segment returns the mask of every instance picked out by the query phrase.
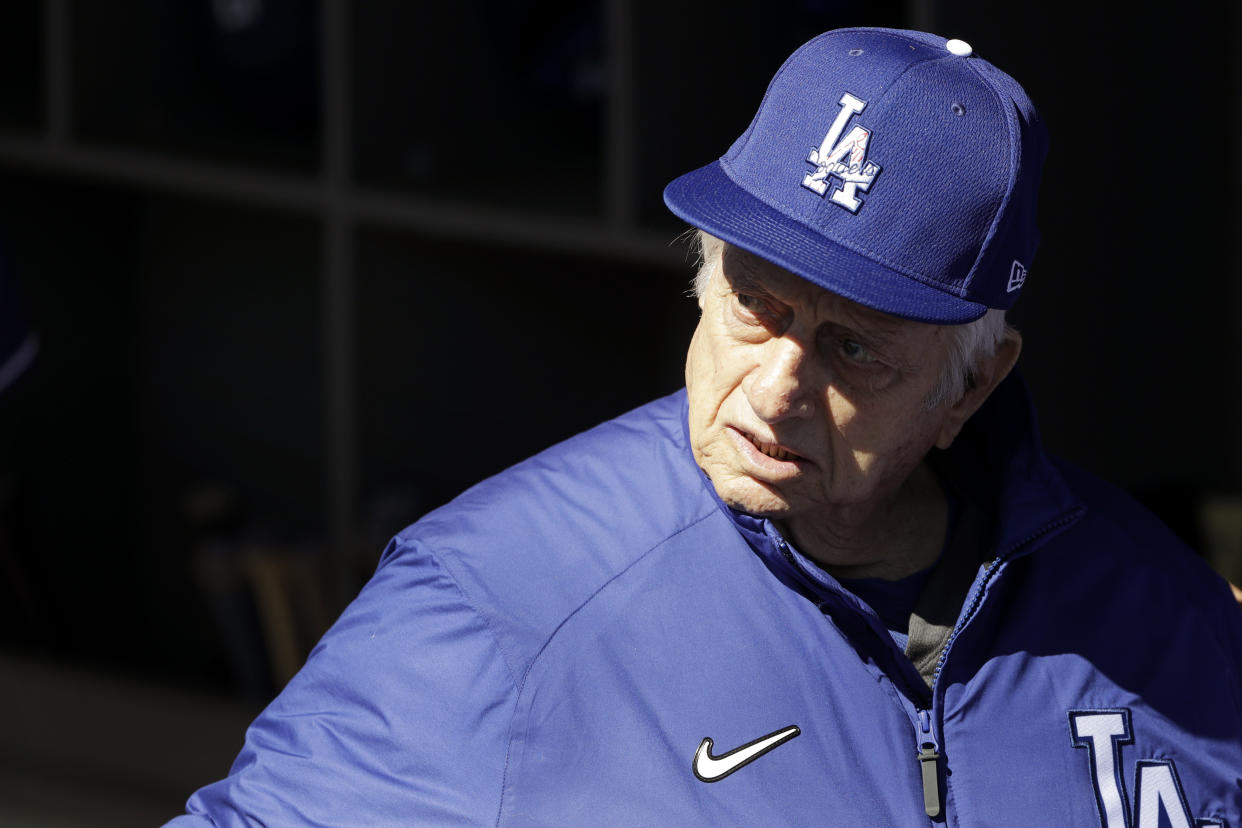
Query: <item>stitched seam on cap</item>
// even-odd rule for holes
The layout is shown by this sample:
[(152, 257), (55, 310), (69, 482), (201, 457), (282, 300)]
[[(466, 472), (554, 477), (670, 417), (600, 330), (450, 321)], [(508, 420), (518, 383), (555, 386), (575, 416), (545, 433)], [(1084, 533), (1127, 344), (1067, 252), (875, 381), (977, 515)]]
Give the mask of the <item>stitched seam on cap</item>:
[(1006, 124), (1011, 133), (1011, 149), (1009, 155), (1010, 165), (1007, 188), (997, 212), (981, 245), (979, 253), (963, 281), (963, 289), (969, 289), (978, 273), (980, 265), (997, 235), (1002, 219), (1005, 215), (1016, 188), (1016, 184), (1022, 158), (1022, 137), (1012, 99), (1006, 100), (984, 74), (978, 66), (968, 63), (968, 68), (976, 74), (997, 100)]

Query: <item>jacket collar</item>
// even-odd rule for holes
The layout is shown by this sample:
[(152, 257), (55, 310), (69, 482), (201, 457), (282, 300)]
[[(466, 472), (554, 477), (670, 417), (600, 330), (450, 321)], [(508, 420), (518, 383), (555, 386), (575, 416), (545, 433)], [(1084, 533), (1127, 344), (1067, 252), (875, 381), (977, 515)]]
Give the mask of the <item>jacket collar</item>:
[(991, 549), (993, 555), (1008, 558), (1028, 553), (1038, 546), (1037, 540), (1058, 526), (1076, 520), (1086, 509), (1043, 448), (1034, 407), (1028, 388), (1018, 372), (1014, 371), (994, 391), (990, 398), (968, 422), (952, 447), (946, 451), (935, 451), (932, 461), (963, 494), (982, 506), (992, 520)]

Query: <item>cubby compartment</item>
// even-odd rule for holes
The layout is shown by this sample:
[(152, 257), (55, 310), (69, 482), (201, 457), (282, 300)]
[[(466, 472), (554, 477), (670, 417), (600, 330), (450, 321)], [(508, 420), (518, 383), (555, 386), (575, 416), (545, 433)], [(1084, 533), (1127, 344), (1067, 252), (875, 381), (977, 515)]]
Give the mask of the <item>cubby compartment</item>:
[(499, 206), (519, 211), (580, 216), (601, 216), (607, 167), (602, 137), (609, 93), (608, 35), (604, 0), (575, 3), (407, 3), (400, 0), (377, 0), (350, 5), (351, 83), (354, 171), (358, 185), (478, 205)]
[(7, 0), (0, 9), (0, 129), (23, 132), (36, 130), (42, 127), (44, 120), (44, 73), (46, 61), (42, 4), (36, 0)]
[(244, 2), (132, 0), (98, 3), (77, 1), (69, 4), (68, 35), (72, 135), (86, 144), (307, 173), (314, 172), (319, 162), (319, 4), (302, 0), (251, 0)]

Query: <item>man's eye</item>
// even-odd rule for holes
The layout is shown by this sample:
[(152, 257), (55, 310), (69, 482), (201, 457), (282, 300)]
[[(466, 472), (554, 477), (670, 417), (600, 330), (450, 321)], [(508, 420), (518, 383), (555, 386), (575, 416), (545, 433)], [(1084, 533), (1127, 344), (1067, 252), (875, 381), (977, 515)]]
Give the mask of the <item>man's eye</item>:
[(873, 362), (876, 358), (867, 348), (856, 341), (848, 339), (845, 339), (840, 341), (840, 348), (843, 355), (854, 362), (865, 363)]
[(769, 310), (763, 299), (753, 294), (741, 293), (734, 293), (735, 306), (740, 317), (747, 321), (754, 322), (766, 316)]

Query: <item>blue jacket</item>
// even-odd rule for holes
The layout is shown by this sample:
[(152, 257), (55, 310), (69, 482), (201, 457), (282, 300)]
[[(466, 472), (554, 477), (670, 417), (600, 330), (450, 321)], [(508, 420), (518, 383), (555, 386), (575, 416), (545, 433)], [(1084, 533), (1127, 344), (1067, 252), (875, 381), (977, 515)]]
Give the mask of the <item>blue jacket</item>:
[(719, 503), (686, 446), (684, 392), (664, 398), (562, 443), (473, 488), (403, 531), (388, 547), (373, 578), (315, 649), (303, 669), (253, 725), (229, 777), (197, 792), (175, 825), (633, 825), (1030, 826), (1132, 828), (1242, 824), (1242, 618), (1224, 583), (1123, 493), (1042, 453), (1023, 387), (1015, 378), (1004, 382), (951, 449), (995, 511), (989, 566), (981, 567), (928, 692), (872, 612), (787, 545), (767, 522), (735, 514)]

